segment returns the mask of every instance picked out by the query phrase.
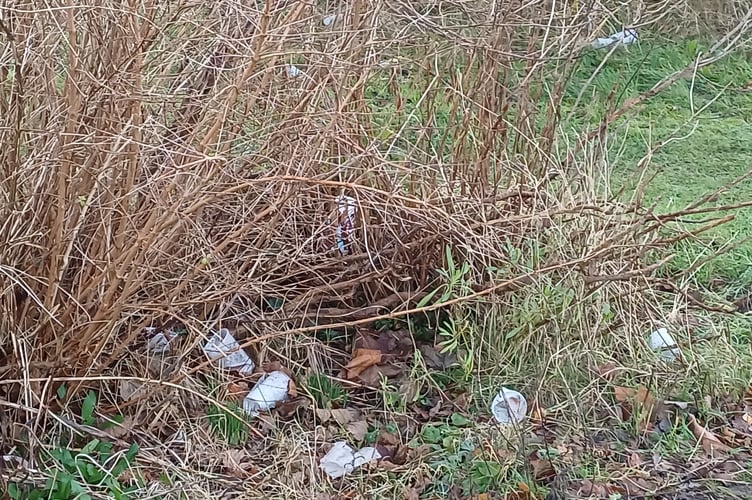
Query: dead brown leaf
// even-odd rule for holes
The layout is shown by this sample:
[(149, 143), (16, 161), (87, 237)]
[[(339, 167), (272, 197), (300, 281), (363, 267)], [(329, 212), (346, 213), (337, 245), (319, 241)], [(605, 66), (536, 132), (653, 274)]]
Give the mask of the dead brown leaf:
[(581, 495), (585, 495), (590, 498), (594, 497), (597, 498), (608, 498), (612, 492), (610, 487), (601, 483), (597, 483), (589, 479), (583, 479), (580, 484), (579, 492)]
[(263, 372), (269, 373), (275, 371), (279, 371), (284, 373), (290, 377), (291, 381), (294, 380), (295, 377), (292, 371), (278, 361), (272, 361), (264, 364), (263, 367)]
[(694, 415), (690, 414), (688, 416), (690, 429), (698, 440), (705, 451), (709, 456), (714, 456), (718, 453), (724, 453), (728, 452), (732, 449), (726, 445), (713, 433), (700, 424), (696, 419)]
[(439, 348), (432, 344), (425, 343), (418, 346), (424, 361), (429, 368), (436, 370), (446, 370), (452, 366), (457, 360), (456, 354), (452, 353), (442, 353)]
[(637, 426), (639, 431), (649, 430), (657, 416), (664, 411), (662, 405), (658, 405), (655, 399), (646, 387), (640, 386), (636, 389), (626, 387), (616, 386), (614, 390), (615, 399), (622, 404), (622, 408), (627, 415), (637, 415)]
[(362, 441), (368, 433), (368, 425), (367, 421), (363, 420), (351, 422), (345, 427), (348, 431), (353, 437), (356, 441)]
[(387, 329), (376, 332), (364, 330), (360, 330), (356, 336), (355, 345), (356, 349), (362, 348), (380, 351), (383, 355), (382, 360), (387, 361), (397, 359), (405, 359), (411, 356), (414, 347), (412, 336), (408, 330), (391, 330)]
[(397, 366), (390, 364), (386, 364), (384, 365), (378, 365), (372, 366), (362, 371), (358, 377), (365, 385), (372, 387), (378, 387), (380, 381), (382, 377), (391, 378), (403, 373), (403, 369)]
[(724, 428), (721, 428), (721, 434), (727, 439), (732, 440), (736, 438), (736, 433), (734, 432), (730, 429), (726, 427), (722, 427)]
[(246, 450), (240, 449), (228, 449), (223, 453), (222, 462), (225, 472), (240, 479), (246, 479), (255, 473), (255, 468)]
[[(510, 492), (505, 495), (505, 500), (532, 500), (535, 498), (530, 491), (529, 487), (526, 483), (519, 482), (517, 486), (517, 491)], [(485, 497), (488, 498), (488, 496)]]
[(533, 473), (533, 477), (537, 480), (544, 480), (552, 478), (556, 475), (555, 471), (550, 460), (541, 459), (537, 458), (533, 458), (529, 460)]
[(618, 493), (629, 498), (639, 497), (640, 498), (644, 497), (646, 493), (654, 493), (659, 490), (659, 485), (651, 480), (639, 477), (627, 477), (615, 484), (609, 485), (609, 489), (611, 493)]
[(303, 397), (298, 397), (300, 398), (291, 399), (282, 403), (278, 403), (275, 407), (275, 411), (280, 417), (284, 418), (288, 418), (296, 414), (300, 409), (304, 409), (310, 407), (310, 400)]
[(616, 401), (621, 403), (630, 401), (634, 397), (636, 393), (636, 389), (620, 386), (614, 386), (614, 394)]
[(245, 398), (249, 391), (248, 384), (241, 382), (237, 383), (233, 382), (229, 382), (227, 385), (227, 391), (229, 399), (236, 401), (239, 401)]
[(644, 464), (644, 462), (642, 458), (637, 452), (633, 452), (628, 458), (627, 463), (630, 467), (638, 467)]
[(123, 401), (127, 401), (133, 399), (143, 396), (145, 394), (146, 390), (143, 383), (134, 380), (128, 379), (120, 379), (119, 382), (119, 393)]
[(382, 354), (379, 350), (359, 348), (354, 351), (352, 359), (345, 367), (347, 371), (347, 378), (351, 380), (360, 375), (364, 371), (380, 362)]
[(544, 425), (546, 418), (546, 411), (542, 408), (534, 401), (532, 405), (532, 408), (529, 412), (529, 418), (531, 422), (535, 425)]
[(124, 417), (123, 422), (120, 423), (107, 430), (109, 434), (116, 438), (121, 438), (129, 434), (132, 430), (136, 422), (134, 417), (130, 415)]
[(612, 380), (625, 369), (617, 364), (617, 363), (612, 361), (604, 364), (594, 369), (595, 374), (607, 380)]
[(334, 420), (340, 425), (344, 426), (346, 425), (358, 417), (359, 417), (360, 413), (357, 409), (349, 408), (344, 408), (342, 409), (335, 409), (331, 410), (331, 415)]
[(397, 465), (404, 465), (407, 461), (410, 450), (408, 446), (401, 445), (397, 445), (395, 448), (389, 461)]
[(401, 440), (399, 436), (389, 432), (384, 429), (382, 429), (379, 433), (377, 442), (381, 445), (386, 446), (397, 446), (400, 444)]
[(344, 408), (342, 409), (335, 409), (331, 410), (325, 409), (317, 409), (315, 413), (318, 419), (323, 423), (333, 420), (343, 427), (360, 416), (360, 412), (356, 409), (352, 408)]
[(422, 489), (418, 490), (420, 489), (409, 487), (411, 488), (404, 488), (403, 491), (403, 500), (420, 500), (420, 495), (422, 491)]
[(296, 385), (293, 377), (290, 377), (290, 379), (288, 383), (288, 397), (290, 398), (294, 398), (298, 397), (298, 393)]

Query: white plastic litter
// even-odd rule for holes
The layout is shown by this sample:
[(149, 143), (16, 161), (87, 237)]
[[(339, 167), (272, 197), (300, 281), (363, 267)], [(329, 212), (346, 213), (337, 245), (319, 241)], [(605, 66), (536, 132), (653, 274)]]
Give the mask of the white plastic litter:
[(651, 333), (649, 341), (651, 349), (658, 352), (659, 356), (666, 361), (674, 361), (681, 355), (681, 351), (675, 341), (666, 328), (660, 328)]
[(505, 424), (516, 424), (520, 422), (525, 418), (527, 411), (527, 404), (526, 400), (522, 394), (516, 391), (503, 387), (494, 399), (491, 406), (491, 411), (498, 423)]
[(609, 47), (614, 44), (625, 45), (629, 45), (635, 43), (638, 39), (637, 31), (633, 28), (625, 28), (625, 29), (606, 38), (598, 38), (591, 43), (592, 48), (599, 49)]
[(356, 452), (344, 441), (335, 442), (329, 451), (320, 461), (320, 467), (330, 478), (337, 479), (351, 472), (356, 468), (372, 461), (381, 459), (382, 457), (378, 451), (372, 447), (366, 447), (362, 448)]
[(7, 464), (15, 464), (15, 466), (28, 470), (31, 469), (31, 464), (27, 461), (19, 456), (15, 455), (0, 455), (0, 462)]
[(349, 239), (354, 227), (356, 210), (356, 200), (348, 196), (340, 195), (335, 199), (338, 206), (339, 219), (336, 232), (337, 247), (343, 255), (349, 254)]
[(203, 348), (204, 352), (210, 360), (216, 360), (220, 367), (227, 369), (237, 370), (241, 373), (252, 373), (255, 367), (253, 362), (244, 350), (239, 348), (239, 344), (230, 333), (228, 329), (222, 328), (218, 332), (214, 332), (212, 336)]
[(256, 416), (261, 411), (265, 411), (273, 408), (276, 404), (285, 400), (288, 396), (288, 390), (290, 381), (290, 377), (282, 371), (273, 371), (263, 376), (255, 385), (245, 398), (243, 404), (243, 409), (252, 416)]
[(329, 26), (333, 24), (336, 20), (338, 15), (334, 14), (330, 14), (323, 17), (322, 22), (324, 26)]
[(285, 67), (286, 73), (289, 78), (297, 78), (305, 74), (304, 73), (304, 72), (294, 65), (288, 63)]
[(382, 59), (378, 64), (379, 68), (383, 69), (387, 69), (398, 66), (400, 64), (400, 60), (396, 58), (391, 58), (393, 59)]
[(153, 354), (164, 354), (170, 352), (170, 343), (174, 337), (170, 332), (164, 333), (166, 332), (159, 331), (154, 327), (146, 327), (146, 334), (150, 336), (147, 345), (147, 350)]

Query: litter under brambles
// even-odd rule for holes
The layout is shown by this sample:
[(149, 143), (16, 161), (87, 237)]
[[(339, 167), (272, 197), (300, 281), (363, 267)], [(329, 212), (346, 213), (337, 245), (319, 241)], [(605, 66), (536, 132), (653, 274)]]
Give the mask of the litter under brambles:
[(147, 344), (147, 350), (152, 354), (165, 354), (171, 351), (170, 343), (175, 339), (176, 334), (170, 330), (166, 331), (162, 331), (150, 326), (145, 328), (145, 332), (149, 337)]
[(336, 198), (336, 202), (338, 206), (338, 223), (336, 233), (337, 249), (344, 255), (349, 255), (351, 243), (350, 239), (354, 228), (356, 209), (356, 200), (350, 196), (341, 195)]
[(632, 28), (626, 28), (621, 31), (604, 38), (598, 38), (591, 43), (591, 47), (598, 49), (609, 47), (613, 45), (630, 45), (638, 41), (638, 35), (636, 29)]
[(286, 73), (289, 78), (297, 78), (306, 74), (296, 66), (291, 64), (286, 64), (285, 69)]
[(222, 328), (218, 332), (214, 332), (208, 342), (204, 345), (203, 350), (206, 355), (209, 359), (214, 361), (222, 368), (230, 370), (236, 370), (243, 374), (249, 374), (254, 372), (255, 365), (244, 350), (240, 348), (239, 344), (231, 334), (228, 329)]

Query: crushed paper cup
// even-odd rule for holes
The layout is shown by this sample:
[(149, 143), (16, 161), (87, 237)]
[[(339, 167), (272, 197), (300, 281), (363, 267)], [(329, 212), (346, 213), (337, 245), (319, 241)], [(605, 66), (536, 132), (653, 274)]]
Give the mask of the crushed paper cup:
[(356, 209), (356, 200), (350, 196), (339, 195), (335, 200), (338, 206), (338, 223), (336, 233), (337, 248), (344, 255), (348, 255), (350, 250), (350, 238), (354, 228)]
[(622, 45), (629, 45), (635, 43), (638, 39), (637, 31), (633, 28), (625, 28), (625, 29), (606, 38), (598, 38), (591, 43), (591, 46), (596, 49), (605, 48), (615, 44)]
[(330, 478), (335, 479), (339, 478), (353, 471), (354, 469), (372, 461), (381, 459), (382, 457), (378, 451), (372, 447), (366, 447), (362, 448), (356, 452), (344, 441), (334, 442), (332, 447), (320, 461), (320, 467)]
[(674, 361), (681, 355), (681, 351), (675, 341), (666, 328), (659, 328), (651, 333), (649, 340), (649, 344), (651, 348), (658, 353), (660, 358), (666, 361)]
[(491, 412), (498, 423), (505, 424), (515, 424), (519, 423), (525, 418), (527, 411), (527, 404), (526, 400), (522, 394), (516, 391), (502, 387), (494, 399), (491, 406)]
[(214, 332), (212, 336), (204, 346), (203, 351), (209, 359), (218, 363), (220, 367), (230, 370), (237, 370), (241, 373), (245, 373), (250, 374), (255, 370), (255, 365), (244, 350), (239, 348), (239, 345), (227, 328), (222, 328), (218, 332)]
[(257, 415), (261, 411), (265, 411), (273, 408), (276, 404), (285, 400), (288, 396), (289, 384), (291, 380), (289, 376), (283, 372), (279, 371), (274, 371), (265, 375), (258, 381), (245, 398), (243, 402), (243, 409), (249, 414), (253, 416)]

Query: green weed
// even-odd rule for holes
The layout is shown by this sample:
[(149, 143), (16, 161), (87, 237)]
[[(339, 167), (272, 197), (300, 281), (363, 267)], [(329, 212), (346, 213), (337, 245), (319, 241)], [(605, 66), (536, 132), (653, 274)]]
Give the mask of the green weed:
[(347, 393), (340, 383), (324, 374), (318, 373), (313, 373), (308, 376), (304, 384), (304, 389), (309, 396), (314, 400), (318, 408), (325, 409), (329, 409), (339, 407), (343, 407), (347, 401)]
[(249, 438), (248, 423), (244, 420), (245, 414), (239, 404), (233, 402), (229, 402), (225, 404), (227, 410), (214, 404), (209, 405), (207, 416), (210, 428), (215, 435), (230, 445), (235, 446), (242, 444)]
[(58, 447), (45, 452), (47, 456), (44, 471), (48, 477), (43, 488), (30, 488), (14, 483), (9, 484), (8, 493), (13, 500), (27, 499), (32, 500), (67, 500), (73, 498), (83, 500), (93, 498), (91, 492), (103, 493), (117, 500), (125, 500), (132, 498), (130, 494), (138, 487), (124, 485), (121, 481), (121, 477), (134, 461), (139, 449), (134, 442), (126, 452), (114, 452), (112, 443), (93, 439), (79, 451)]

